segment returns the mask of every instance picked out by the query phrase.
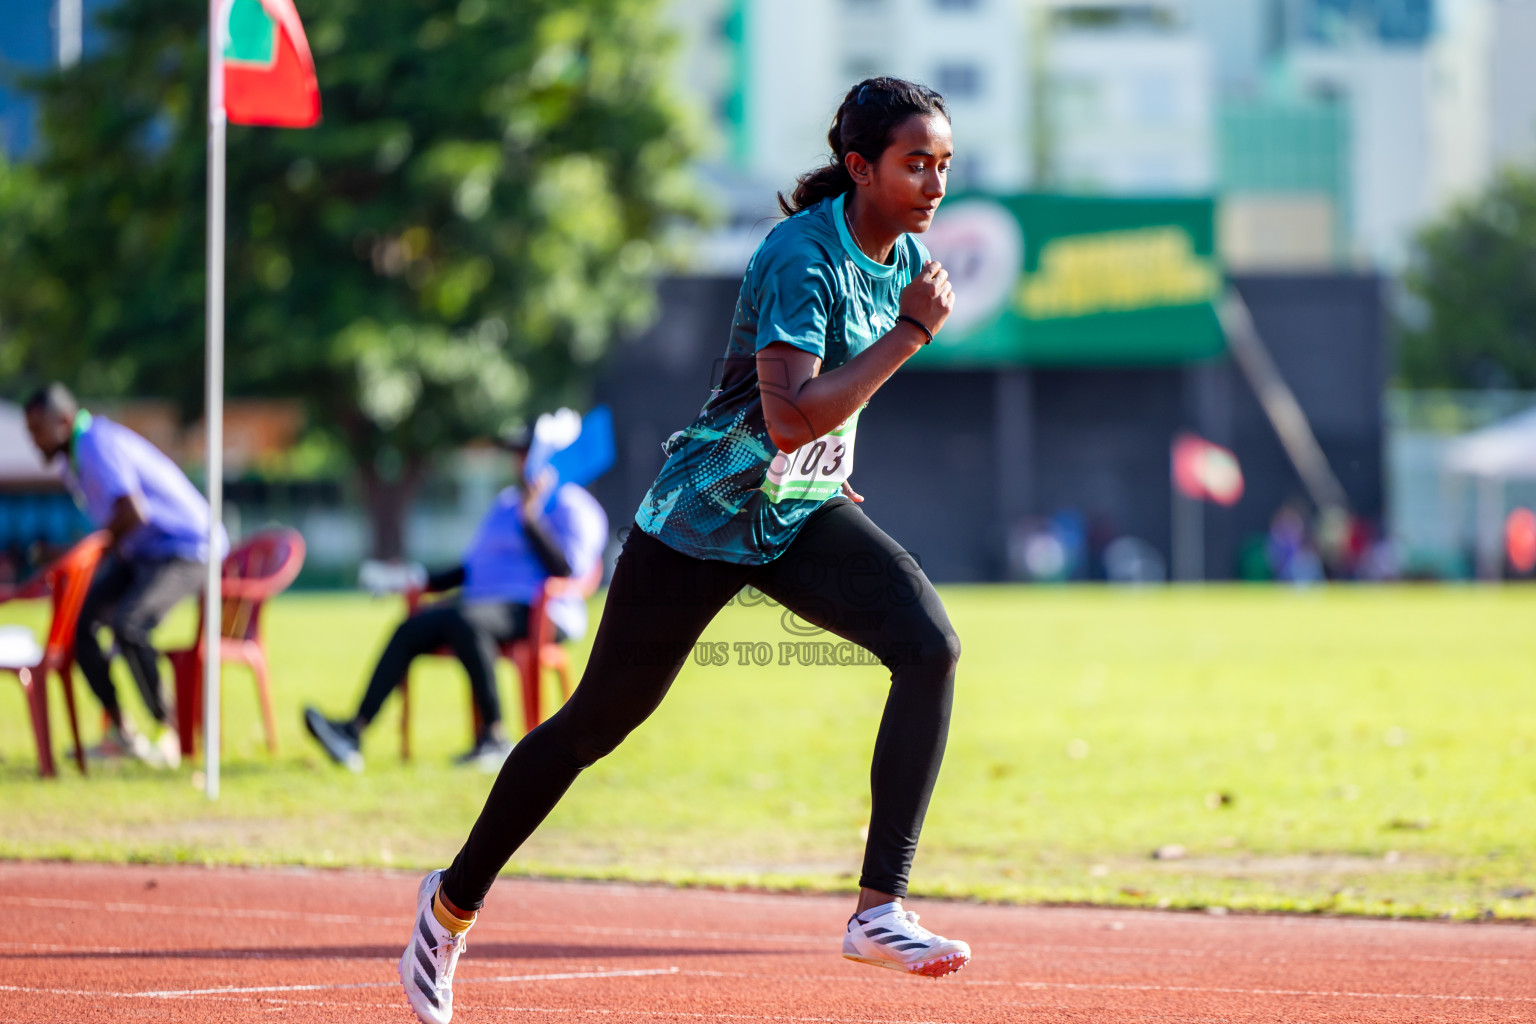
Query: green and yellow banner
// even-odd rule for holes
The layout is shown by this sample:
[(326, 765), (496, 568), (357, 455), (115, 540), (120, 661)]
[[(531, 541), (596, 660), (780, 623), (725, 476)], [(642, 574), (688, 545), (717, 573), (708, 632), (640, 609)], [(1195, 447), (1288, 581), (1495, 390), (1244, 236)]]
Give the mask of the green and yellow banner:
[(1222, 290), (1222, 276), (1215, 253), (1215, 207), (1212, 199), (1129, 199), (1043, 195), (992, 197), (973, 194), (946, 201), (924, 241), (952, 275), (957, 297), (957, 310), (937, 339), (914, 359), (915, 365), (931, 368), (964, 368), (1015, 365), (1093, 366), (1173, 364), (1212, 357), (1223, 351), (1224, 343), (1214, 305)]

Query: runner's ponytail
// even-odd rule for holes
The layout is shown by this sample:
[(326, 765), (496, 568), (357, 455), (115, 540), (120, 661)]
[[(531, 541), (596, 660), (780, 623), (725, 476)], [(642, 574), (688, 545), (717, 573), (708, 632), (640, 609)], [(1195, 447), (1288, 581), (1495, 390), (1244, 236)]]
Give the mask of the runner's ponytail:
[(853, 190), (854, 182), (846, 167), (846, 155), (857, 153), (873, 164), (889, 145), (896, 130), (911, 117), (941, 115), (950, 119), (944, 100), (937, 92), (922, 85), (891, 77), (877, 77), (860, 82), (849, 91), (834, 117), (828, 138), (833, 158), (828, 164), (801, 176), (789, 199), (779, 192), (779, 204), (785, 215), (791, 215), (825, 200)]

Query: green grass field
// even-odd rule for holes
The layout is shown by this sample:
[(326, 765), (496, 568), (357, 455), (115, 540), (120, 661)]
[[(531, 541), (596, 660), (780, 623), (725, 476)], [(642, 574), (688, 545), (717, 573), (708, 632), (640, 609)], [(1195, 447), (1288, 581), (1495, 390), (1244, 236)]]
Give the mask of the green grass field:
[[(948, 587), (943, 594), (965, 646), (950, 746), (915, 871), (914, 892), (1006, 900), (1461, 917), (1536, 917), (1536, 821), (1536, 589), (1151, 589), (1144, 590)], [(299, 724), (303, 702), (349, 711), (400, 606), (363, 597), (295, 595), (275, 603), (266, 621), (284, 749), (274, 762), (264, 753), (252, 687), (239, 669), (225, 683), (227, 751), (223, 800), (211, 805), (192, 784), (193, 765), (169, 774), (124, 764), (39, 782), (19, 688), (0, 689), (0, 857), (431, 867), (451, 858), (489, 788), (490, 777), (446, 764), (468, 741), (467, 688), (453, 663), (417, 663), (414, 764), (400, 764), (396, 701), (367, 736), (368, 773), (356, 778), (324, 761)], [(508, 870), (542, 874), (832, 890), (853, 888), (868, 808), (867, 767), (886, 680), (878, 667), (690, 667), (656, 716), (614, 755), (589, 771)], [(772, 609), (730, 607), (704, 639), (725, 642), (789, 640)], [(187, 609), (162, 631), (167, 643), (186, 639), (193, 623)], [(2, 606), (0, 620), (39, 623), (42, 609)], [(1181, 859), (1153, 859), (1152, 851), (1175, 843), (1186, 849)], [(96, 712), (82, 685), (89, 739), (97, 733)], [(125, 705), (139, 707), (124, 674)]]

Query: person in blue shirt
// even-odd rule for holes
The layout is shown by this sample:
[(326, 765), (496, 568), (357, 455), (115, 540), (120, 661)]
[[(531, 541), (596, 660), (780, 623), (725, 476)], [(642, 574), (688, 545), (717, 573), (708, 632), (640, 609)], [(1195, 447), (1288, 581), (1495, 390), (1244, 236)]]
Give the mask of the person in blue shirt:
[[(65, 455), (64, 480), (95, 526), (110, 533), (112, 546), (84, 600), (75, 639), (75, 659), (105, 711), (109, 723), (107, 733), (94, 752), (104, 757), (131, 754), (155, 764), (173, 767), (180, 763), (180, 745), (163, 692), (157, 653), (150, 641), (151, 632), (176, 604), (202, 590), (210, 552), (208, 546), (209, 507), (207, 501), (169, 457), (131, 429), (82, 409), (65, 385), (54, 383), (34, 394), (24, 406), (28, 431), (46, 461)], [(132, 729), (121, 708), (97, 631), (108, 624), (157, 730), (153, 742)], [(228, 541), (221, 524), (213, 557), (221, 559), (227, 554)]]
[[(933, 934), (901, 907), (920, 832), (945, 747), (960, 644), (936, 592), (913, 557), (866, 517), (850, 484), (860, 411), (892, 375), (945, 325), (955, 299), (947, 274), (913, 236), (927, 230), (945, 194), (954, 138), (944, 100), (930, 89), (893, 78), (862, 81), (845, 95), (828, 135), (832, 162), (800, 179), (779, 223), (755, 252), (743, 281), (724, 358), (701, 413), (666, 444), (667, 457), (624, 542), (582, 681), (562, 708), (518, 743), (506, 761), (468, 838), (450, 867), (428, 874), (419, 887), (411, 937), (398, 965), (408, 1001), (421, 1021), (443, 1024), (452, 1017), (452, 978), (464, 938), (502, 868), (588, 766), (614, 749), (657, 708), (711, 620), (743, 587), (753, 587), (807, 625), (838, 635), (890, 671), (890, 687), (873, 754), (870, 817), (858, 902), (844, 932), (843, 957), (905, 973), (938, 978), (962, 968), (972, 955), (966, 943)], [(911, 487), (964, 488), (945, 465), (911, 465)]]
[[(355, 771), (363, 769), (360, 736), (402, 680), (414, 658), (448, 647), (463, 664), (483, 725), (470, 750), (456, 760), (494, 771), (511, 751), (495, 683), (495, 663), (500, 645), (527, 636), (530, 603), (549, 577), (586, 577), (600, 563), (609, 527), (604, 511), (588, 491), (570, 482), (551, 487), (552, 473), (545, 471), (519, 487), (503, 489), (482, 521), (460, 564), (427, 577), (428, 593), (459, 589), (458, 599), (439, 602), (406, 619), (394, 632), (375, 668), (357, 710), (350, 719), (329, 719), (313, 706), (304, 711), (305, 726), (333, 760)], [(579, 638), (587, 629), (586, 601), (573, 594), (552, 599), (546, 607), (558, 639)], [(521, 431), (501, 439), (512, 455), (519, 480), (523, 478), (530, 444), (527, 432)]]

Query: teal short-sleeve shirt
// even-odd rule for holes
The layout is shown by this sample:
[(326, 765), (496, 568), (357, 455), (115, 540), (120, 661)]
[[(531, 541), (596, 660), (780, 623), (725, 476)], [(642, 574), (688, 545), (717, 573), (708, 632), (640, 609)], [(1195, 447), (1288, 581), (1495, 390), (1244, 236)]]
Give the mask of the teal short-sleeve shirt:
[(756, 565), (771, 561), (786, 549), (806, 519), (828, 496), (785, 497), (784, 489), (764, 486), (776, 453), (762, 414), (756, 353), (774, 342), (787, 343), (823, 359), (823, 373), (843, 365), (895, 326), (901, 292), (929, 258), (926, 249), (909, 234), (898, 240), (891, 264), (877, 264), (854, 244), (844, 218), (844, 196), (821, 202), (779, 223), (759, 247), (745, 272), (724, 357), (716, 363), (709, 399), (695, 420), (666, 443), (667, 459), (636, 515), (637, 526), (673, 549), (698, 558)]

